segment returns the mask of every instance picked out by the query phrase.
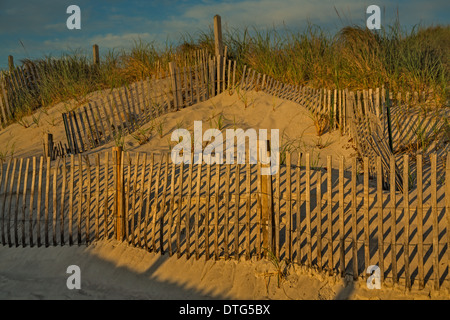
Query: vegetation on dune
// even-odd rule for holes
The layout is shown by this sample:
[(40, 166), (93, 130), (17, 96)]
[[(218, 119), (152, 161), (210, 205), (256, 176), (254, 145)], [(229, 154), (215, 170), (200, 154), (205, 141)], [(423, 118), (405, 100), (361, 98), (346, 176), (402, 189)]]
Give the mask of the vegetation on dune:
[[(343, 28), (333, 36), (328, 35), (318, 27), (310, 25), (302, 32), (272, 29), (263, 31), (246, 29), (225, 29), (223, 39), (229, 58), (237, 61), (239, 69), (244, 65), (284, 82), (332, 89), (337, 88), (348, 88), (352, 90), (380, 87), (387, 82), (394, 92), (411, 92), (415, 91), (431, 93), (438, 105), (448, 105), (448, 88), (450, 69), (449, 61), (450, 49), (450, 26), (416, 27), (407, 33), (398, 23), (376, 32), (356, 26), (348, 26)], [(157, 49), (154, 43), (146, 43), (138, 39), (130, 50), (110, 51), (102, 56), (100, 65), (96, 66), (92, 65), (90, 56), (76, 52), (56, 59), (48, 57), (34, 61), (21, 61), (25, 63), (32, 62), (40, 69), (41, 80), (34, 90), (22, 89), (14, 98), (14, 106), (22, 106), (15, 112), (16, 120), (42, 106), (46, 107), (62, 101), (73, 99), (82, 105), (87, 94), (94, 91), (109, 88), (119, 87), (167, 69), (167, 63), (176, 57), (188, 57), (193, 50), (205, 49), (209, 52), (214, 52), (214, 37), (212, 29), (207, 32), (201, 32), (194, 37), (188, 34), (183, 35), (179, 46), (167, 44), (163, 49)], [(64, 64), (57, 62), (63, 60), (68, 62)]]

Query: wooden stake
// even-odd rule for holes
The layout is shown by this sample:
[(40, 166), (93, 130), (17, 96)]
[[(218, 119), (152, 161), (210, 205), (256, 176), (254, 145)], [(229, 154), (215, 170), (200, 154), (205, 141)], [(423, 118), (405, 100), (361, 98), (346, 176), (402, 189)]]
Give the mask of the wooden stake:
[(340, 229), (339, 233), (340, 239), (340, 272), (342, 277), (344, 277), (346, 269), (345, 258), (345, 228), (344, 205), (345, 207), (344, 200), (344, 158), (342, 155), (339, 162), (339, 205), (340, 225)]
[(396, 200), (396, 195), (395, 174), (396, 176), (395, 167), (395, 157), (391, 154), (390, 161), (390, 187), (391, 209), (392, 232), (391, 237), (391, 258), (393, 281), (395, 284), (398, 283), (397, 268), (397, 252), (396, 245), (397, 227)]
[(431, 164), (431, 200), (433, 223), (433, 264), (434, 286), (434, 290), (439, 290), (440, 286), (439, 269), (439, 226), (438, 221), (437, 198), (437, 183), (436, 179), (437, 161), (437, 157), (435, 152), (430, 156)]
[(327, 198), (328, 218), (327, 216), (328, 224), (328, 254), (329, 252), (328, 263), (329, 273), (331, 276), (334, 272), (333, 245), (333, 220), (332, 215), (333, 211), (332, 192), (332, 156), (328, 154), (327, 159)]
[(423, 177), (422, 170), (423, 166), (422, 155), (418, 153), (417, 158), (417, 218), (417, 229), (418, 245), (417, 243), (418, 265), (419, 289), (424, 289), (424, 276), (423, 253)]
[(411, 288), (410, 264), (409, 253), (410, 222), (409, 201), (409, 156), (404, 154), (403, 159), (403, 200), (405, 225), (404, 240), (404, 258), (405, 280), (405, 285), (408, 290), (412, 289)]

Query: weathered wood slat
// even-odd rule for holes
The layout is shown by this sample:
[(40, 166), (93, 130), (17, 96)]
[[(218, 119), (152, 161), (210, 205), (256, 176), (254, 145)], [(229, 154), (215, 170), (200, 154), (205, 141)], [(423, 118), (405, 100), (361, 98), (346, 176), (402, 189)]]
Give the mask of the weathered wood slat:
[(417, 164), (416, 168), (417, 178), (417, 234), (418, 240), (417, 247), (418, 269), (419, 289), (424, 289), (424, 266), (423, 243), (423, 175), (422, 170), (423, 162), (422, 155), (418, 153), (417, 158)]

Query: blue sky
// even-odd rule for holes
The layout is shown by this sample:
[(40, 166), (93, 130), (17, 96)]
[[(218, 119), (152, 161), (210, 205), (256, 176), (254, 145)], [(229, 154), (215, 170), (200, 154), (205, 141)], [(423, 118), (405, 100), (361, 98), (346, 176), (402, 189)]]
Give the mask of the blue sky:
[[(382, 24), (388, 24), (392, 22), (398, 7), (401, 25), (407, 27), (417, 24), (429, 25), (450, 24), (450, 5), (448, 0), (411, 1), (312, 0), (229, 0), (225, 1), (205, 0), (157, 1), (129, 0), (0, 0), (0, 69), (6, 69), (8, 55), (13, 55), (16, 62), (24, 58), (37, 58), (47, 55), (59, 56), (62, 51), (83, 50), (90, 53), (93, 44), (99, 44), (101, 54), (110, 49), (126, 49), (132, 46), (134, 40), (154, 41), (158, 45), (163, 46), (166, 40), (177, 42), (185, 31), (194, 36), (199, 30), (208, 31), (212, 24), (214, 15), (219, 14), (222, 18), (223, 29), (227, 26), (237, 28), (248, 26), (262, 29), (284, 25), (292, 30), (302, 30), (308, 21), (332, 33), (348, 23), (364, 26), (367, 18), (366, 9), (370, 4), (377, 4), (382, 10)], [(67, 7), (74, 4), (81, 8), (81, 30), (67, 30), (66, 21), (69, 16), (66, 12)]]

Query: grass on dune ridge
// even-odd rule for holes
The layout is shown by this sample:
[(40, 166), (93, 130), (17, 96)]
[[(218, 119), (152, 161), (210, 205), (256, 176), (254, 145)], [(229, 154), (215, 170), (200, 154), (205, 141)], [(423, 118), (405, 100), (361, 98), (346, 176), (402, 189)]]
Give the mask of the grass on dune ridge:
[[(329, 35), (316, 26), (310, 25), (301, 32), (275, 28), (262, 31), (248, 28), (242, 30), (225, 28), (223, 38), (230, 59), (236, 60), (240, 69), (244, 65), (284, 82), (305, 85), (318, 88), (338, 89), (347, 88), (354, 90), (380, 87), (387, 82), (394, 92), (414, 91), (431, 93), (438, 106), (448, 106), (448, 87), (450, 71), (449, 59), (450, 51), (450, 26), (415, 27), (408, 33), (398, 23), (375, 32), (358, 26), (346, 26), (334, 35)], [(161, 69), (167, 69), (167, 63), (176, 56), (182, 57), (194, 50), (205, 49), (214, 53), (214, 38), (212, 28), (206, 32), (199, 32), (195, 37), (189, 34), (183, 34), (179, 45), (168, 44), (162, 49), (158, 49), (155, 44), (136, 40), (130, 50), (110, 51), (101, 56), (100, 66), (92, 66), (91, 56), (77, 52), (58, 57), (69, 62), (64, 65), (55, 63), (55, 59), (49, 57), (33, 61), (41, 70), (41, 81), (33, 92), (24, 88), (15, 98), (14, 106), (20, 106), (15, 112), (16, 120), (38, 108), (50, 106), (62, 101), (73, 99), (81, 104), (88, 93), (102, 89), (119, 87), (154, 74)]]

